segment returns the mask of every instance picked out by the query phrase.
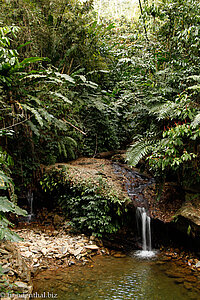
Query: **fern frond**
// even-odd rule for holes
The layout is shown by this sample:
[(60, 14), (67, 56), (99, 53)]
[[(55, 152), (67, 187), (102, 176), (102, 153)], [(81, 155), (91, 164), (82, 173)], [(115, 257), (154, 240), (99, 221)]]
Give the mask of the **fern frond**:
[(77, 147), (77, 143), (74, 139), (70, 137), (66, 137), (65, 139), (65, 143), (69, 144), (71, 146)]
[(60, 93), (54, 92), (50, 92), (50, 94), (56, 97), (61, 99), (65, 102), (69, 104), (72, 104), (72, 101), (71, 101), (66, 97)]
[(175, 118), (177, 116), (176, 109), (179, 106), (175, 103), (170, 101), (168, 101), (164, 103), (160, 103), (155, 105), (149, 110), (151, 114), (157, 115), (158, 119), (159, 120), (164, 119), (168, 117), (171, 118)]
[(22, 104), (22, 107), (27, 110), (33, 113), (36, 119), (37, 120), (41, 127), (43, 127), (44, 123), (43, 125), (43, 120), (38, 111), (34, 108), (25, 104)]
[(192, 79), (198, 82), (200, 82), (200, 75), (192, 75), (188, 77), (188, 79)]
[(59, 77), (60, 77), (66, 81), (73, 83), (75, 83), (75, 80), (70, 76), (66, 74), (62, 74), (58, 72), (55, 72), (55, 75)]
[(54, 125), (60, 130), (67, 131), (68, 127), (67, 129), (66, 123), (59, 119), (54, 118)]
[(59, 154), (63, 153), (62, 152), (61, 144), (58, 140), (58, 146)]
[(64, 143), (63, 142), (62, 140), (60, 143), (62, 150), (62, 152), (65, 158), (67, 158), (67, 151)]
[(53, 115), (47, 112), (48, 111), (42, 108), (39, 108), (38, 110), (45, 120), (50, 123), (53, 121), (54, 117)]
[(136, 166), (141, 159), (150, 152), (154, 143), (154, 141), (150, 140), (142, 139), (138, 141), (131, 146), (127, 153), (127, 159), (128, 163), (132, 166)]
[(194, 90), (200, 90), (200, 84), (195, 85), (191, 86), (187, 89)]
[(37, 128), (31, 121), (28, 121), (27, 123), (30, 127), (33, 133), (35, 133), (35, 135), (40, 136), (39, 130)]
[(195, 127), (199, 125), (200, 123), (200, 113), (198, 113), (195, 117), (195, 118), (191, 124), (192, 127)]

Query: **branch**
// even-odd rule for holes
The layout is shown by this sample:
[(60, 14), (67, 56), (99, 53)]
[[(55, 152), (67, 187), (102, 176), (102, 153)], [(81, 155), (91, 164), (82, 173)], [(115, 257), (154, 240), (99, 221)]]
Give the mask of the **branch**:
[(78, 128), (74, 125), (68, 121), (63, 118), (62, 120), (74, 128), (80, 132), (84, 135), (86, 135), (86, 133), (82, 131), (82, 130)]
[(6, 130), (13, 127), (23, 123), (29, 120), (30, 120), (33, 115), (31, 115), (31, 116), (24, 120), (20, 122), (14, 124), (7, 127), (1, 128), (0, 131), (2, 130)]

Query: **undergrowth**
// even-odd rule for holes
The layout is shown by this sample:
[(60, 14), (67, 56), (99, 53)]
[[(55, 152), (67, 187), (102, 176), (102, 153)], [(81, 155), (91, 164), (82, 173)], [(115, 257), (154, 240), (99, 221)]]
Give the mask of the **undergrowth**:
[(51, 198), (53, 197), (55, 201), (60, 205), (66, 217), (70, 218), (70, 225), (77, 230), (101, 237), (107, 233), (115, 233), (120, 229), (123, 224), (124, 217), (127, 211), (126, 206), (128, 199), (123, 194), (116, 191), (107, 183), (105, 179), (100, 176), (94, 179), (92, 178), (82, 178), (80, 173), (79, 176), (77, 172), (68, 168), (56, 169), (56, 168), (48, 171), (40, 182), (43, 189), (47, 193), (49, 193)]

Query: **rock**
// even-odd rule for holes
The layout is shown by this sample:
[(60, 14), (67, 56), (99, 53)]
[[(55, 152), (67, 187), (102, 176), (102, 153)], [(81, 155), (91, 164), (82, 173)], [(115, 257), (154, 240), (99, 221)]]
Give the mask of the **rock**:
[(96, 245), (88, 245), (84, 247), (87, 249), (92, 250), (97, 250), (100, 248)]
[(122, 258), (126, 257), (126, 255), (122, 253), (115, 253), (113, 256), (116, 258)]
[(42, 250), (41, 251), (44, 256), (47, 254), (47, 249), (46, 248), (42, 248)]
[(63, 217), (56, 214), (57, 215), (54, 215), (53, 221), (55, 227), (56, 225), (56, 227), (62, 224), (64, 220), (64, 218)]
[(69, 251), (69, 253), (75, 256), (78, 256), (81, 252), (83, 249), (81, 246), (80, 248), (79, 248), (75, 250), (70, 248)]
[(176, 216), (178, 221), (176, 223), (176, 228), (185, 234), (191, 235), (189, 236), (193, 238), (198, 242), (198, 245), (200, 245), (200, 240), (199, 242), (200, 236), (200, 194), (191, 194), (187, 193), (185, 197), (186, 201), (183, 204), (181, 208), (177, 211)]
[(75, 265), (75, 261), (74, 260), (70, 260), (69, 262), (68, 260), (68, 265), (71, 266), (71, 265)]
[(184, 278), (177, 278), (173, 280), (175, 281), (174, 282), (178, 284), (180, 284), (184, 282)]
[(27, 258), (31, 257), (32, 256), (32, 252), (28, 251), (24, 252), (22, 252), (21, 255)]
[(168, 277), (173, 278), (181, 278), (185, 275), (182, 273), (180, 273), (176, 271), (171, 270), (167, 270), (165, 273)]
[(200, 268), (200, 261), (198, 261), (195, 266), (196, 268)]
[(19, 289), (28, 290), (28, 284), (20, 281), (15, 281), (14, 284), (15, 288), (16, 286), (18, 290), (19, 287)]
[(193, 288), (192, 284), (187, 282), (184, 282), (184, 287), (188, 290), (192, 290)]
[(195, 283), (197, 280), (197, 278), (193, 276), (186, 276), (185, 279), (186, 283), (187, 282)]
[(17, 285), (19, 288), (28, 289), (28, 284), (23, 282), (14, 282), (14, 285)]
[(167, 263), (164, 261), (158, 261), (157, 260), (156, 265), (165, 265)]
[(3, 274), (9, 273), (10, 271), (10, 269), (8, 268), (2, 268)]
[(165, 261), (169, 261), (173, 258), (169, 257), (164, 257), (163, 256), (162, 261), (167, 262)]
[(0, 248), (0, 253), (4, 255), (9, 254), (9, 251), (7, 251), (4, 249)]

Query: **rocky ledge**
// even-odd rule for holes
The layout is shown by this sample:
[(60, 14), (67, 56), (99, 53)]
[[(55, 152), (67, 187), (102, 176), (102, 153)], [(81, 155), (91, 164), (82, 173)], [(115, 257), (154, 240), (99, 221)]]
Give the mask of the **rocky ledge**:
[(190, 237), (194, 239), (197, 245), (200, 246), (200, 194), (195, 193), (191, 194), (192, 193), (186, 193), (185, 197), (185, 201), (182, 205), (180, 209), (176, 212), (175, 219), (174, 218), (175, 222), (177, 228), (182, 232), (186, 234)]

